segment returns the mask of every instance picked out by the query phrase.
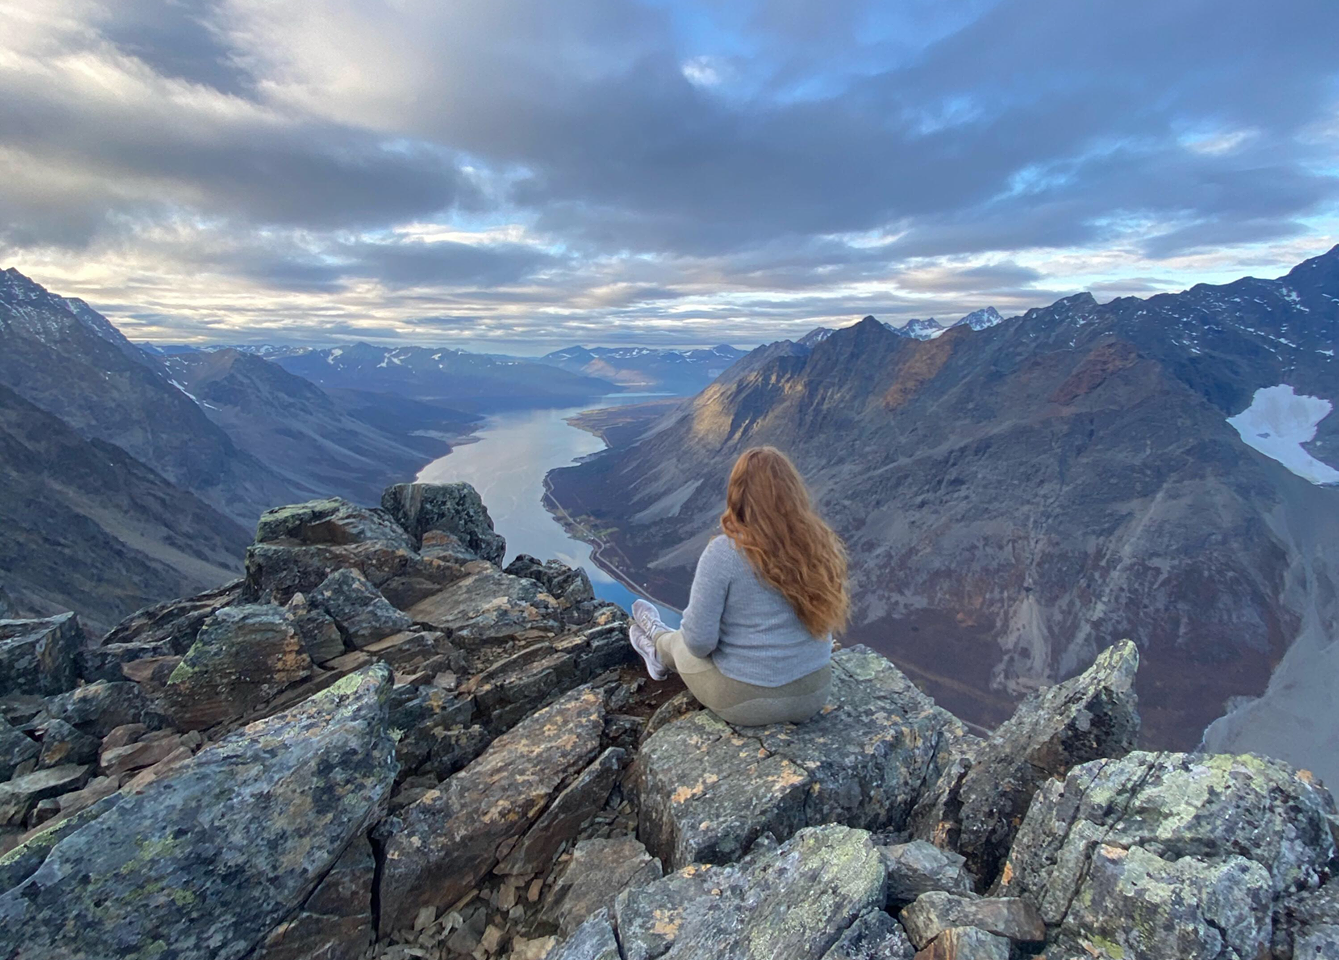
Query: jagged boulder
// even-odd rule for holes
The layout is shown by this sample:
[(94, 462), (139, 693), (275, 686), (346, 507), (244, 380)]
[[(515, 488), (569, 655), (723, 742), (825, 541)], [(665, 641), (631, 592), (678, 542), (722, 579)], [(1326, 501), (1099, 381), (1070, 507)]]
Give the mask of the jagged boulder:
[(960, 855), (936, 847), (924, 841), (913, 841), (908, 843), (880, 847), (888, 877), (888, 899), (891, 904), (904, 904), (915, 900), (923, 894), (933, 891), (968, 894), (973, 890), (973, 878), (965, 869), (965, 859)]
[(30, 763), (35, 766), (41, 751), (40, 745), (31, 738), (14, 728), (0, 717), (0, 781), (10, 779), (21, 766)]
[(939, 708), (887, 660), (864, 647), (851, 647), (834, 654), (832, 696), (822, 713), (805, 724), (736, 729), (704, 710), (664, 726), (645, 741), (637, 758), (636, 783), (640, 800), (638, 835), (651, 851), (674, 869), (695, 862), (721, 863), (737, 859), (765, 832), (783, 840), (805, 825), (839, 823), (870, 829), (903, 829), (924, 783), (939, 775), (938, 755), (945, 744), (963, 733), (960, 722)]
[(246, 578), (243, 596), (248, 601), (287, 603), (295, 593), (310, 593), (333, 573), (344, 568), (360, 571), (396, 608), (405, 609), (466, 575), (461, 563), (423, 557), (411, 550), (381, 542), (367, 542), (347, 545), (299, 545), (279, 543), (256, 544), (248, 548), (246, 559)]
[(195, 640), (201, 626), (214, 612), (239, 600), (244, 582), (239, 579), (215, 589), (190, 598), (168, 601), (140, 610), (120, 622), (97, 645), (84, 649), (82, 672), (85, 679), (115, 681), (125, 679), (124, 664), (149, 659), (184, 654)]
[(97, 759), (102, 742), (95, 736), (82, 732), (63, 720), (51, 719), (42, 725), (39, 731), (41, 742), (41, 751), (38, 768), (48, 768), (71, 764), (78, 765), (92, 763)]
[(594, 592), (588, 576), (583, 569), (569, 567), (556, 560), (543, 562), (527, 554), (521, 554), (505, 567), (505, 572), (514, 576), (525, 577), (539, 583), (547, 593), (565, 607), (594, 599)]
[(382, 825), (383, 864), (379, 879), (380, 930), (385, 933), (411, 926), (421, 907), (449, 905), (472, 889), (524, 835), (561, 789), (590, 763), (600, 746), (605, 710), (603, 695), (589, 688), (579, 688), (530, 717), (493, 742), (477, 760)]
[(333, 618), (323, 610), (312, 606), (301, 592), (293, 594), (285, 606), (285, 611), (305, 650), (314, 664), (322, 665), (344, 654), (345, 650), (344, 638)]
[(984, 890), (994, 882), (1036, 790), (1046, 780), (1063, 775), (1077, 765), (1096, 759), (1122, 757), (1135, 747), (1140, 727), (1134, 683), (1139, 661), (1137, 647), (1125, 640), (1102, 652), (1083, 674), (1027, 698), (1011, 718), (984, 741), (964, 737), (956, 754), (947, 759), (937, 787), (923, 798), (913, 817), (913, 833), (963, 855)]
[(822, 960), (913, 960), (915, 952), (900, 925), (888, 914), (881, 910), (872, 910), (858, 918), (823, 956)]
[(410, 617), (390, 604), (359, 570), (345, 568), (333, 573), (309, 594), (309, 602), (334, 619), (348, 649), (360, 648), (397, 633), (409, 630), (414, 622)]
[(652, 857), (641, 843), (631, 836), (617, 838), (585, 840), (575, 845), (570, 862), (556, 882), (545, 907), (545, 919), (557, 925), (562, 936), (568, 937), (590, 916), (598, 911), (612, 909), (617, 896), (625, 889), (643, 886), (662, 877), (662, 866), (659, 860)]
[(383, 492), (381, 506), (392, 517), (414, 538), (416, 547), (428, 531), (437, 531), (452, 535), (478, 557), (499, 566), (505, 556), (506, 546), (504, 538), (495, 532), (493, 522), (477, 491), (467, 482), (445, 484), (412, 483), (391, 486)]
[(84, 633), (74, 613), (44, 619), (0, 621), (0, 696), (11, 694), (29, 694), (52, 695), (70, 690), (77, 680), (80, 649), (84, 641)]
[(476, 645), (553, 636), (560, 630), (561, 622), (555, 601), (533, 580), (504, 573), (491, 563), (476, 561), (466, 566), (467, 576), (408, 609), (409, 618), (450, 632), (454, 640), (465, 645)]
[(474, 758), (488, 743), (481, 727), (471, 726), (474, 709), (474, 699), (432, 687), (397, 687), (393, 695), (390, 722), (398, 737), (397, 756), (403, 775), (411, 775), (428, 765), (441, 779), (453, 773)]
[(127, 681), (91, 683), (59, 696), (48, 699), (44, 706), (44, 714), (49, 718), (63, 721), (76, 729), (97, 738), (105, 737), (115, 728), (130, 724), (144, 724), (147, 729), (159, 729), (165, 724), (165, 718), (157, 705), (146, 695), (138, 684)]
[(89, 767), (82, 765), (63, 765), (46, 769), (41, 769), (16, 777), (5, 783), (0, 783), (0, 827), (13, 827), (23, 824), (35, 805), (43, 800), (53, 798), (78, 789), (88, 781)]
[(738, 864), (713, 867), (691, 866), (661, 880), (622, 893), (616, 901), (614, 924), (624, 960), (649, 960), (656, 958), (726, 957), (755, 960), (823, 958), (856, 922), (883, 907), (884, 875), (882, 860), (866, 832), (838, 825), (803, 829), (779, 848), (766, 845)]
[(199, 632), (196, 641), (172, 673), (165, 688), (163, 700), (167, 712), (179, 730), (200, 730), (244, 715), (311, 674), (311, 661), (282, 606), (242, 604), (219, 610), (209, 618)]
[(256, 544), (275, 543), (306, 545), (346, 545), (375, 542), (399, 549), (414, 550), (417, 545), (397, 523), (383, 510), (358, 506), (340, 498), (331, 498), (275, 508), (264, 513), (258, 522), (255, 540)]
[(1033, 902), (1050, 930), (1050, 940), (1064, 949), (1139, 960), (1173, 956), (1184, 959), (1267, 956), (1285, 900), (1319, 886), (1336, 851), (1331, 829), (1334, 801), (1311, 778), (1282, 763), (1253, 756), (1159, 754), (1137, 752), (1119, 760), (1099, 760), (1074, 768), (1063, 781), (1050, 781), (1038, 791), (1015, 840), (1000, 885), (1001, 893)]
[(1015, 954), (1010, 940), (977, 927), (959, 926), (944, 929), (935, 939), (914, 955), (914, 960), (1009, 960)]
[[(19, 883), (0, 892), (0, 956), (73, 957), (95, 960), (169, 956), (188, 960), (234, 960), (249, 955), (279, 923), (300, 911), (349, 846), (379, 817), (395, 776), (394, 746), (386, 728), (389, 669), (377, 666), (343, 680), (290, 710), (237, 731), (178, 766), (173, 775), (104, 805), (96, 816), (83, 815), (62, 826), (37, 865)], [(32, 863), (23, 846), (9, 856)]]
[(1042, 943), (1046, 938), (1046, 927), (1034, 906), (1025, 900), (1007, 897), (982, 898), (971, 895), (961, 895), (932, 890), (919, 897), (899, 913), (899, 920), (916, 949), (923, 949), (947, 930), (954, 928), (975, 927), (997, 936), (1024, 943)]

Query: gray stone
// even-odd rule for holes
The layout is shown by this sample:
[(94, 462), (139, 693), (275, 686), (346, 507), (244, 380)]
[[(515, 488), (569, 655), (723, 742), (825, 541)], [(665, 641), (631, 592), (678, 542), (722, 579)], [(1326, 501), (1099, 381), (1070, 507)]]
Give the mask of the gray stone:
[(311, 605), (322, 610), (335, 621), (348, 649), (359, 648), (412, 628), (413, 620), (403, 612), (392, 606), (359, 570), (345, 568), (333, 573), (307, 596)]
[(594, 600), (594, 592), (588, 576), (582, 568), (570, 568), (556, 560), (542, 562), (528, 554), (521, 554), (505, 567), (505, 572), (514, 576), (526, 577), (539, 583), (543, 589), (564, 607), (588, 601)]
[(241, 729), (177, 766), (171, 777), (152, 783), (141, 792), (125, 796), (96, 817), (62, 833), (39, 867), (22, 882), (0, 895), (0, 956), (79, 957), (88, 960), (146, 960), (164, 957), (234, 960), (248, 955), (275, 926), (293, 913), (347, 849), (379, 816), (395, 775), (393, 744), (386, 730), (389, 669), (376, 666), (342, 680), (289, 710)]
[(0, 826), (18, 826), (24, 823), (29, 813), (38, 802), (80, 789), (88, 781), (89, 767), (81, 765), (67, 765), (38, 770), (16, 777), (5, 783), (0, 783)]
[(346, 545), (257, 544), (248, 548), (246, 559), (247, 574), (244, 592), (245, 600), (285, 603), (297, 592), (309, 593), (336, 571), (346, 568), (359, 570), (396, 608), (405, 609), (462, 577), (464, 573), (463, 565), (422, 557), (410, 550), (375, 541)]
[(1011, 960), (1011, 944), (1009, 940), (975, 927), (953, 927), (945, 930), (921, 951), (915, 954), (915, 960)]
[(140, 610), (123, 620), (106, 635), (97, 646), (84, 650), (84, 675), (86, 679), (116, 681), (124, 679), (123, 664), (166, 655), (182, 655), (188, 650), (206, 619), (216, 611), (238, 601), (244, 583), (240, 578), (214, 590), (186, 599), (171, 600)]
[(998, 897), (982, 898), (971, 895), (960, 895), (939, 891), (931, 891), (923, 895), (900, 912), (899, 919), (911, 942), (918, 950), (924, 948), (945, 930), (956, 927), (976, 927), (996, 935), (1020, 942), (1037, 943), (1046, 940), (1046, 927), (1035, 907), (1023, 899)]
[(63, 720), (53, 719), (45, 723), (40, 730), (41, 740), (41, 751), (38, 768), (49, 768), (64, 765), (87, 765), (96, 760), (101, 745), (98, 738), (80, 731)]
[(602, 695), (585, 687), (574, 691), (521, 723), (514, 729), (495, 740), (477, 760), (380, 827), (384, 863), (379, 878), (380, 930), (383, 935), (410, 927), (420, 907), (449, 905), (469, 891), (497, 864), (500, 849), (524, 835), (566, 780), (584, 768), (597, 753), (603, 728), (604, 706)]
[[(398, 733), (397, 755), (403, 774), (410, 775), (426, 765), (446, 770), (439, 778), (443, 778), (471, 761), (488, 743), (481, 727), (469, 726), (475, 708), (471, 699), (433, 687), (406, 687), (397, 688), (392, 699), (391, 726)], [(463, 752), (472, 744), (477, 744), (477, 750), (466, 757)]]
[(117, 727), (130, 724), (142, 724), (152, 730), (161, 729), (165, 719), (156, 704), (145, 695), (139, 685), (128, 681), (90, 683), (46, 702), (45, 712), (48, 717), (61, 720), (83, 732), (98, 738), (104, 737)]
[(551, 597), (533, 580), (508, 575), (485, 561), (476, 561), (466, 566), (467, 576), (413, 606), (408, 612), (412, 619), (450, 632), (453, 641), (467, 648), (496, 642), (551, 637), (560, 629), (559, 612)]
[(11, 694), (29, 694), (52, 695), (70, 690), (76, 683), (80, 650), (84, 641), (83, 631), (75, 615), (70, 613), (45, 619), (29, 620), (0, 620), (0, 696)]
[(1188, 960), (1224, 956), (1256, 957), (1273, 942), (1273, 916), (1288, 898), (1319, 886), (1336, 851), (1329, 818), (1334, 812), (1333, 800), (1311, 777), (1280, 762), (1251, 756), (1133, 753), (1121, 760), (1099, 760), (1074, 768), (1063, 781), (1048, 782), (1038, 792), (1017, 835), (1000, 884), (1001, 892), (1033, 902), (1052, 931), (1052, 941), (1075, 951), (1096, 943), (1109, 954), (1119, 950), (1127, 960), (1174, 956)]
[(366, 837), (360, 836), (354, 840), (296, 914), (274, 929), (249, 960), (357, 960), (371, 943), (374, 935), (371, 896), (375, 870), (373, 851)]
[(413, 550), (417, 546), (384, 510), (361, 507), (337, 497), (275, 508), (262, 515), (258, 523), (255, 540), (256, 544), (275, 543), (310, 545), (347, 545), (375, 541), (399, 549)]
[(42, 748), (34, 740), (12, 727), (4, 720), (0, 718), (0, 780), (10, 780), (19, 765), (39, 757)]
[(969, 894), (973, 891), (973, 880), (964, 868), (964, 857), (949, 851), (943, 850), (923, 841), (914, 841), (904, 844), (879, 847), (888, 873), (888, 898), (890, 904), (910, 903), (924, 893), (935, 891)]
[(493, 522), (477, 491), (469, 483), (458, 482), (446, 484), (401, 484), (389, 487), (383, 493), (381, 505), (418, 543), (427, 531), (439, 531), (453, 535), (470, 551), (492, 564), (501, 564), (506, 551), (505, 539), (495, 532)]
[(302, 593), (295, 593), (284, 607), (288, 617), (300, 639), (303, 647), (314, 664), (322, 665), (344, 654), (345, 646), (343, 637), (334, 620), (323, 610), (313, 607)]
[(544, 960), (623, 960), (607, 911), (603, 910), (591, 916), (578, 927), (575, 932), (548, 955)]
[[(15, 888), (35, 872), (42, 864), (53, 847), (63, 838), (108, 810), (123, 798), (113, 787), (112, 793), (105, 793), (95, 801), (75, 811), (71, 811), (67, 818), (57, 818), (49, 821), (27, 835), (21, 844), (0, 857), (0, 892)], [(66, 794), (66, 797), (77, 796), (77, 794)]]
[(862, 646), (842, 650), (833, 658), (833, 687), (829, 706), (805, 724), (736, 729), (704, 711), (669, 724), (646, 740), (637, 759), (635, 783), (640, 797), (638, 837), (669, 866), (677, 868), (693, 862), (728, 862), (737, 858), (764, 832), (783, 840), (805, 825), (840, 823), (868, 829), (903, 829), (923, 784), (938, 775), (937, 759), (942, 745), (963, 732), (960, 724), (912, 685), (890, 662)]
[(968, 869), (985, 890), (995, 881), (1019, 826), (1039, 785), (1051, 778), (1062, 776), (1076, 765), (1100, 758), (1121, 758), (1134, 748), (1140, 727), (1134, 683), (1139, 661), (1137, 647), (1124, 640), (1101, 653), (1086, 672), (1027, 699), (1004, 724), (983, 742), (970, 737), (961, 742), (957, 762), (948, 762), (936, 788), (921, 801), (912, 820), (914, 834), (965, 855)]
[(643, 845), (632, 836), (623, 836), (609, 839), (589, 839), (576, 844), (565, 870), (555, 883), (544, 910), (544, 918), (556, 924), (561, 934), (567, 937), (594, 912), (612, 907), (621, 890), (642, 886), (660, 878), (663, 874), (660, 861), (650, 856)]
[(175, 726), (183, 730), (204, 729), (245, 715), (311, 674), (311, 661), (283, 608), (277, 606), (244, 604), (220, 609), (205, 622), (195, 642), (170, 677), (164, 692), (164, 705)]
[(625, 762), (626, 752), (616, 746), (607, 749), (558, 794), (530, 829), (496, 867), (494, 872), (512, 875), (532, 875), (546, 870), (561, 846), (573, 839), (584, 824), (602, 809)]
[(888, 914), (881, 910), (874, 910), (863, 915), (850, 926), (828, 952), (823, 955), (823, 960), (913, 960), (914, 951), (900, 925)]
[(704, 957), (761, 960), (784, 957), (794, 960), (820, 960), (858, 919), (880, 908), (884, 899), (884, 872), (881, 860), (867, 833), (839, 825), (805, 828), (780, 847), (757, 850), (739, 864), (713, 867), (692, 866), (651, 884), (623, 892), (616, 902), (616, 929), (625, 960), (648, 960), (661, 956), (675, 960)]

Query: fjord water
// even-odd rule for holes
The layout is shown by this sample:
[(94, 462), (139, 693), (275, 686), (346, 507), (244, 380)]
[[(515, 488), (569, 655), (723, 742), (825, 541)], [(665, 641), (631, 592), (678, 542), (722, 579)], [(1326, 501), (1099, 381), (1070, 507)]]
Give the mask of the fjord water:
[[(492, 415), (475, 434), (477, 442), (463, 444), (424, 467), (416, 479), (421, 482), (469, 482), (478, 490), (498, 530), (507, 540), (507, 562), (521, 553), (585, 568), (597, 596), (628, 609), (639, 595), (601, 569), (593, 560), (591, 546), (570, 536), (543, 505), (544, 478), (548, 471), (604, 449), (603, 439), (568, 424), (565, 419), (587, 409), (640, 402), (665, 394), (617, 394), (580, 407), (515, 411)], [(677, 627), (680, 614), (658, 603), (666, 623)]]

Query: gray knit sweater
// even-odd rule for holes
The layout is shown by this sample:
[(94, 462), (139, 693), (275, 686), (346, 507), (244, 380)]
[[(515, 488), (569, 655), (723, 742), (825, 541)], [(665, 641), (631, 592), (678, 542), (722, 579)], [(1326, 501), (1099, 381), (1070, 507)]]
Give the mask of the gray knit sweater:
[(758, 578), (750, 564), (728, 537), (718, 536), (709, 543), (699, 559), (681, 629), (686, 647), (698, 657), (710, 657), (722, 674), (741, 682), (772, 688), (792, 682), (827, 665), (831, 658), (832, 643), (830, 635), (819, 640), (807, 631), (783, 593)]

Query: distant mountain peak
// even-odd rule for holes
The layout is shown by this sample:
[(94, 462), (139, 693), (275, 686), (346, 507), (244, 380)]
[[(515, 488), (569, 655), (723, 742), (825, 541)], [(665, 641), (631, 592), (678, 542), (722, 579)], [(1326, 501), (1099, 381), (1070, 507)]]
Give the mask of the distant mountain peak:
[(975, 332), (997, 325), (1004, 319), (992, 305), (969, 313), (960, 319), (952, 326), (966, 325)]

